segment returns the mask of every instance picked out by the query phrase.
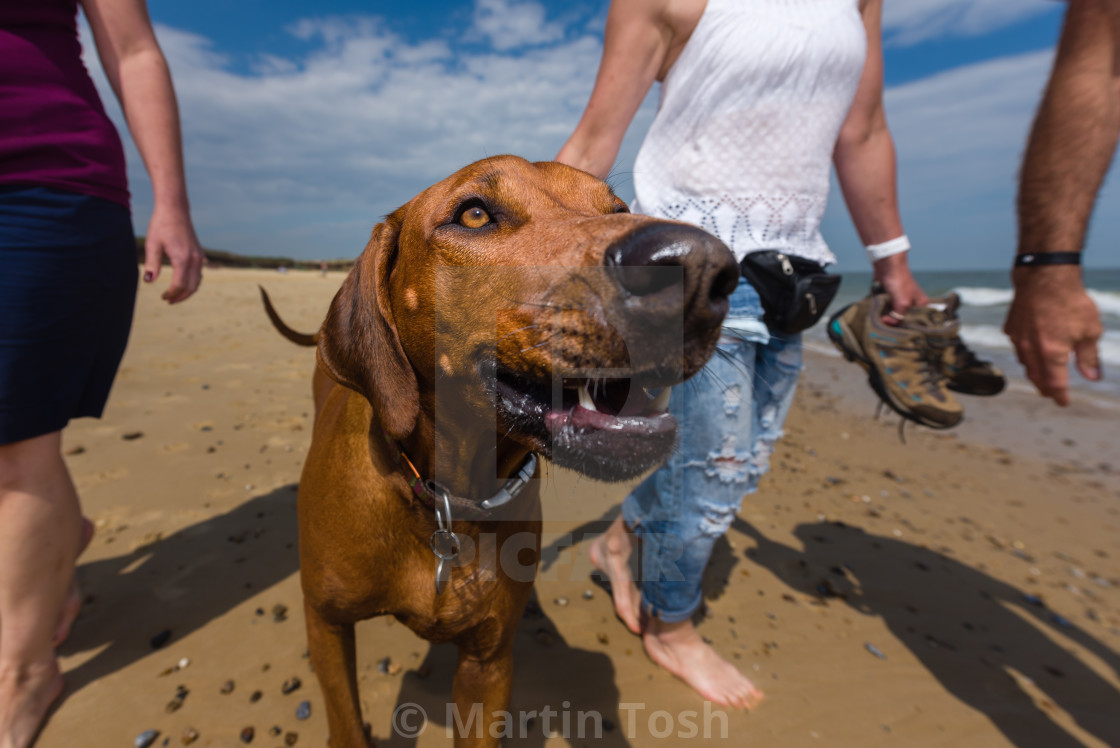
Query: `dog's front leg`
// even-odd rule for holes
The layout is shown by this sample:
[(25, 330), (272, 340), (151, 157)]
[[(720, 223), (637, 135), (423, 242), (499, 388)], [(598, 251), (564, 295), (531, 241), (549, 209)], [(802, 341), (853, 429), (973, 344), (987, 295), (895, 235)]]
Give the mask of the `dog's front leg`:
[(470, 654), (461, 647), (452, 690), (453, 705), (458, 714), (451, 714), (447, 727), (454, 732), (454, 745), (458, 748), (495, 748), (500, 745), (502, 736), (517, 736), (520, 727), (508, 712), (512, 686), (513, 666), (511, 637), (509, 643), (498, 653), (483, 660)]
[(362, 721), (356, 673), (356, 656), (354, 624), (331, 624), (305, 600), (305, 609), (310, 659), (320, 685), (327, 713), (330, 748), (372, 748), (373, 744), (366, 735)]

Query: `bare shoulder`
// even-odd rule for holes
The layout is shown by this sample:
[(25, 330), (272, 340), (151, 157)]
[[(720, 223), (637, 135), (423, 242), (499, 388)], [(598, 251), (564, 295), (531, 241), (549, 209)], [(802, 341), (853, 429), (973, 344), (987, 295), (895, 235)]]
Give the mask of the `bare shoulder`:
[(660, 7), (659, 19), (665, 30), (669, 43), (667, 53), (657, 80), (662, 80), (674, 63), (691, 36), (706, 8), (708, 0), (657, 0)]

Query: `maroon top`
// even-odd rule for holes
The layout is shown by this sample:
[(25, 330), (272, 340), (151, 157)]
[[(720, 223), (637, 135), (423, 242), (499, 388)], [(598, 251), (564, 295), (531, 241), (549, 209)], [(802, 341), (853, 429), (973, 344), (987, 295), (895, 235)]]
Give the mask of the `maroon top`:
[(104, 198), (128, 206), (129, 200), (124, 153), (118, 133), (107, 116), (91, 78), (83, 64), (77, 30), (77, 0), (0, 1), (0, 185), (39, 185)]

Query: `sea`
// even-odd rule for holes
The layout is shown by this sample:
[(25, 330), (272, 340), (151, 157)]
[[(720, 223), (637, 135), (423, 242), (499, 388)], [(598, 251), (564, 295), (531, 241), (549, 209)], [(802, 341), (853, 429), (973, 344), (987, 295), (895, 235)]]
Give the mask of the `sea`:
[[(914, 271), (915, 278), (930, 297), (938, 297), (954, 291), (960, 296), (961, 337), (980, 357), (997, 365), (1014, 382), (1025, 383), (1021, 366), (1016, 360), (1013, 348), (1002, 329), (1012, 297), (1009, 272), (1005, 270), (988, 271)], [(1092, 392), (1110, 399), (1120, 398), (1120, 269), (1096, 269), (1086, 268), (1083, 275), (1088, 292), (1098, 307), (1105, 331), (1099, 343), (1104, 379), (1100, 382), (1087, 382), (1075, 371), (1071, 373), (1071, 385), (1074, 389)], [(807, 348), (829, 355), (838, 355), (824, 331), (827, 318), (845, 305), (866, 296), (871, 282), (871, 274), (866, 272), (842, 273), (843, 279), (839, 292), (823, 321), (804, 333)]]

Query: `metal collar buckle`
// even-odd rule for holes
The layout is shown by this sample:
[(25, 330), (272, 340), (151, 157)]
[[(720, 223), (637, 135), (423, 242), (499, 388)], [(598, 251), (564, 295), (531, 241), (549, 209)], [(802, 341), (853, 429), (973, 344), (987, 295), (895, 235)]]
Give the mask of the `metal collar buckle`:
[(451, 570), (451, 564), (458, 558), (461, 546), (459, 538), (452, 530), (452, 518), (448, 492), (436, 483), (429, 486), (436, 495), (436, 501), (434, 507), (437, 524), (437, 528), (430, 537), (430, 547), (437, 560), (435, 582), (435, 588), (437, 596), (444, 591), (450, 578)]

